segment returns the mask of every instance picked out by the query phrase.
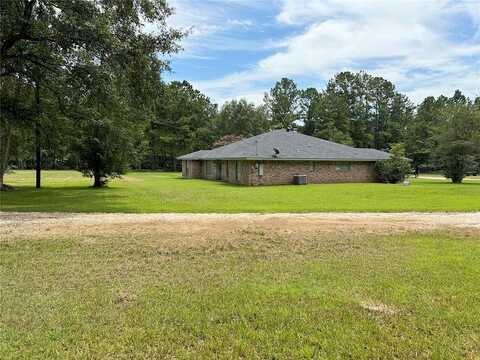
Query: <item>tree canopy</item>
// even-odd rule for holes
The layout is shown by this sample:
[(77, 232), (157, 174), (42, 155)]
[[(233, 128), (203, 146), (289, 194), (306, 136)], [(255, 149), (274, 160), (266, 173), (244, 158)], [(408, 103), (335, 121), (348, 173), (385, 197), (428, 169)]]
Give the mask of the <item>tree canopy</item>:
[[(152, 84), (159, 81), (160, 71), (168, 67), (168, 63), (159, 59), (159, 55), (179, 51), (178, 41), (184, 34), (167, 26), (166, 19), (173, 11), (163, 0), (134, 1), (114, 0), (101, 0), (93, 2), (88, 0), (66, 1), (26, 0), (3, 1), (1, 14), (2, 28), (0, 41), (2, 86), (8, 82), (18, 82), (34, 88), (35, 98), (31, 107), (35, 109), (35, 115), (30, 117), (35, 126), (37, 174), (37, 188), (39, 184), (40, 162), (42, 142), (41, 136), (46, 130), (43, 117), (46, 103), (56, 104), (58, 116), (52, 118), (62, 118), (60, 114), (69, 111), (68, 118), (75, 120), (83, 119), (87, 122), (113, 120), (115, 109), (122, 108), (131, 114), (137, 109), (145, 110), (151, 97)], [(21, 119), (6, 117), (1, 121), (11, 126), (18, 126)], [(144, 30), (146, 22), (156, 23), (156, 32), (148, 32)], [(80, 125), (77, 129), (90, 128)], [(117, 137), (113, 137), (108, 143), (112, 143)], [(10, 149), (1, 149), (8, 154)], [(107, 129), (106, 125), (97, 129)], [(121, 127), (121, 123), (112, 127)], [(80, 151), (79, 156), (86, 153)]]
[(256, 106), (251, 103), (249, 103), (244, 99), (228, 101), (223, 105), (218, 115), (215, 126), (217, 132), (217, 136), (236, 135), (245, 137), (257, 135), (269, 130), (271, 125), (267, 117), (265, 106)]
[(297, 86), (293, 80), (286, 78), (282, 78), (270, 91), (269, 93), (265, 94), (264, 101), (269, 113), (272, 126), (275, 128), (290, 128), (295, 126), (295, 122), (299, 119), (299, 108), (300, 92), (297, 87)]
[[(441, 170), (456, 183), (466, 175), (480, 172), (479, 117), (480, 97), (469, 99), (459, 89), (451, 96), (427, 97), (417, 107), (387, 79), (362, 72), (355, 73), (347, 71), (336, 74), (323, 88), (300, 88), (293, 79), (281, 78), (265, 95), (263, 104), (256, 105), (244, 99), (231, 100), (219, 106), (187, 81), (164, 82), (161, 74), (171, 66), (164, 56), (180, 51), (179, 41), (187, 34), (166, 24), (173, 11), (164, 0), (87, 0), (65, 1), (37, 0), (11, 0), (1, 2), (0, 69), (1, 92), (0, 119), (0, 189), (5, 189), (3, 181), (5, 172), (12, 167), (36, 167), (39, 175), (40, 166), (51, 168), (63, 167), (74, 168), (93, 178), (96, 186), (104, 185), (109, 177), (119, 175), (131, 168), (178, 169), (177, 156), (193, 151), (209, 148), (278, 128), (295, 128), (306, 134), (349, 145), (387, 150), (404, 147), (416, 174), (423, 169)], [(147, 31), (147, 25), (153, 25), (156, 31)]]
[(461, 98), (455, 96), (457, 92), (440, 114), (442, 121), (440, 125), (436, 130), (435, 137), (437, 144), (435, 155), (437, 161), (445, 176), (450, 179), (455, 183), (461, 183), (464, 177), (470, 174), (479, 172), (480, 168), (480, 113), (465, 97)]

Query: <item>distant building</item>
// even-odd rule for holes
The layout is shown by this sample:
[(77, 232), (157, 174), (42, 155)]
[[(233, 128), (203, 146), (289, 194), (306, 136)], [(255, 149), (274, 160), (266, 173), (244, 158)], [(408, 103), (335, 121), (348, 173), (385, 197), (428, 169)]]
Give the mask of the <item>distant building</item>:
[(239, 141), (211, 150), (202, 150), (178, 157), (182, 162), (182, 175), (186, 178), (200, 178), (224, 181), (237, 184), (252, 185), (289, 184), (294, 183), (294, 177), (298, 175), (305, 175), (308, 183), (373, 182), (377, 180), (374, 166), (376, 161), (388, 159), (390, 154), (374, 149), (356, 148), (301, 134), (291, 130), (275, 130), (270, 132)]

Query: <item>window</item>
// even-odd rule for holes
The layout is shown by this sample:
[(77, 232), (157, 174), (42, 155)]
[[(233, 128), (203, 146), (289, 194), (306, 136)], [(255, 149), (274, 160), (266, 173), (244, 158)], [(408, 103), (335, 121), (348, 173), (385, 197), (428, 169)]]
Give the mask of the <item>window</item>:
[(336, 170), (342, 172), (346, 172), (351, 171), (351, 163), (349, 162), (337, 162), (336, 165)]
[(238, 161), (235, 161), (235, 180), (238, 181), (239, 179), (239, 166)]
[(255, 164), (255, 168), (256, 170), (257, 176), (263, 176), (264, 172), (264, 164), (260, 162), (258, 162)]
[(230, 162), (226, 161), (226, 177), (228, 180), (229, 176), (229, 163)]
[(311, 162), (311, 170), (312, 172), (316, 172), (319, 168), (318, 164), (315, 162)]

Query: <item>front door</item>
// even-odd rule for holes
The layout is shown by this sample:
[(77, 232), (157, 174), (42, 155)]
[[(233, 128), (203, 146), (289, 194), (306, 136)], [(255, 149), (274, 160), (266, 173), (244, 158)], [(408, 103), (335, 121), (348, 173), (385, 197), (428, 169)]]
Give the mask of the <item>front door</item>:
[(222, 162), (220, 161), (219, 160), (216, 164), (216, 178), (217, 180), (221, 180), (222, 178)]

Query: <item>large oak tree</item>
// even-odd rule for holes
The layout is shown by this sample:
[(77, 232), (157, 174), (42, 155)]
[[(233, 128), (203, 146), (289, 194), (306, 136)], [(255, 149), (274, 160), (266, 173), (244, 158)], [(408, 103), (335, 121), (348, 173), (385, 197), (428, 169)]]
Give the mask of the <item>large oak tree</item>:
[[(92, 79), (97, 78), (98, 73), (106, 74), (104, 85), (110, 86), (114, 80), (122, 82), (122, 91), (116, 95), (122, 97), (131, 104), (145, 105), (145, 95), (149, 88), (147, 84), (152, 78), (152, 69), (159, 71), (167, 67), (167, 63), (158, 59), (160, 54), (168, 54), (178, 50), (177, 40), (184, 36), (182, 32), (167, 26), (166, 20), (172, 13), (172, 9), (162, 0), (99, 0), (95, 1), (83, 0), (12, 0), (1, 2), (1, 17), (2, 29), (0, 38), (1, 64), (0, 73), (3, 85), (7, 78), (29, 85), (35, 90), (34, 103), (36, 114), (32, 121), (36, 129), (37, 145), (37, 186), (39, 186), (40, 152), (40, 136), (42, 129), (42, 100), (46, 97), (57, 97), (58, 101), (68, 103), (71, 99), (61, 95), (76, 90), (85, 90), (88, 94), (92, 86)], [(153, 25), (156, 31), (146, 31), (146, 25)], [(12, 126), (16, 126), (16, 119), (11, 119)], [(90, 104), (95, 108), (99, 104)]]

